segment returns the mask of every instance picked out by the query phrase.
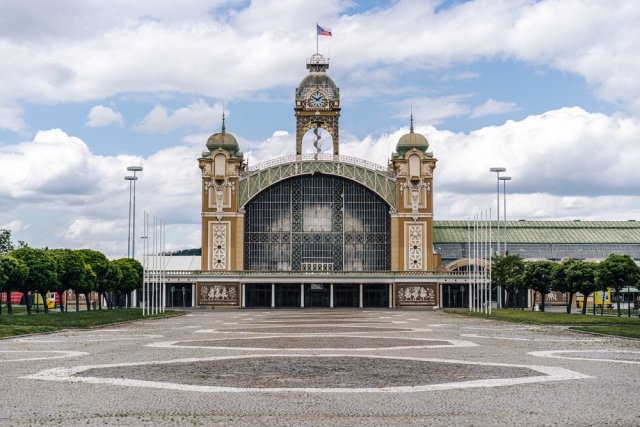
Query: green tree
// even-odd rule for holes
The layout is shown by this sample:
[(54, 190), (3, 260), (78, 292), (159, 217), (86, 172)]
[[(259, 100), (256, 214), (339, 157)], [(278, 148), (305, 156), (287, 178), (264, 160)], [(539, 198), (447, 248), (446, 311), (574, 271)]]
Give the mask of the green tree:
[[(22, 287), (29, 273), (28, 269), (24, 262), (9, 255), (0, 256), (0, 297), (3, 290), (6, 292), (8, 314), (13, 314), (11, 302), (11, 292)], [(0, 303), (0, 316), (2, 313)]]
[(119, 301), (122, 294), (127, 294), (133, 291), (142, 285), (142, 266), (138, 261), (128, 258), (122, 258), (114, 261), (122, 273), (121, 279), (117, 286), (118, 300)]
[[(58, 285), (57, 268), (57, 264), (55, 259), (49, 251), (27, 247), (23, 247), (10, 252), (11, 256), (21, 260), (26, 264), (29, 272), (22, 289), (26, 296), (29, 291), (38, 293), (42, 296), (42, 300), (46, 302), (46, 292), (57, 289)], [(30, 315), (31, 312), (31, 305), (27, 297), (27, 310)], [(44, 307), (45, 314), (49, 311), (45, 302)]]
[(58, 290), (60, 294), (61, 304), (61, 310), (62, 308), (62, 296), (68, 289), (72, 289), (75, 291), (84, 287), (84, 283), (86, 279), (87, 273), (84, 260), (78, 251), (67, 249), (57, 249), (50, 251), (56, 258), (58, 265), (58, 274), (60, 285)]
[(540, 293), (541, 297), (541, 310), (544, 311), (544, 300), (545, 296), (550, 290), (553, 277), (553, 272), (555, 268), (555, 263), (550, 261), (532, 261), (524, 264), (525, 266), (522, 278), (524, 285), (534, 291), (534, 296), (533, 300), (535, 304), (537, 293)]
[(14, 247), (11, 241), (11, 231), (6, 229), (0, 229), (0, 255), (4, 255), (8, 253), (14, 249)]
[(76, 311), (80, 310), (79, 309), (79, 294), (85, 295), (85, 299), (86, 305), (88, 312), (90, 309), (90, 295), (96, 287), (97, 277), (90, 264), (85, 263), (85, 279), (80, 288), (75, 290), (76, 300)]
[[(95, 281), (92, 290), (97, 291), (99, 295), (99, 306), (101, 309), (101, 303), (104, 292), (108, 292), (110, 268), (110, 263), (105, 255), (98, 251), (87, 249), (82, 249), (77, 251), (83, 258), (86, 264), (88, 264), (95, 275)], [(87, 296), (87, 308), (89, 309), (90, 305), (89, 296), (91, 291), (84, 294)]]
[(576, 292), (579, 292), (583, 294), (583, 301), (582, 314), (586, 314), (587, 308), (587, 300), (589, 295), (596, 291), (598, 287), (595, 280), (596, 264), (590, 262), (580, 261), (576, 260), (568, 264), (565, 269), (566, 280), (571, 283)]
[(568, 280), (566, 272), (567, 268), (573, 263), (577, 262), (576, 260), (570, 259), (555, 265), (551, 286), (552, 290), (569, 294), (566, 303), (566, 313), (571, 314), (571, 303), (576, 292), (575, 283), (570, 280)]
[(113, 308), (114, 302), (113, 293), (120, 294), (119, 287), (122, 280), (123, 273), (118, 263), (113, 261), (109, 261), (109, 267), (105, 279), (104, 290), (107, 294), (107, 308), (109, 309)]
[(523, 282), (522, 277), (524, 270), (524, 261), (517, 255), (508, 255), (502, 256), (497, 256), (492, 267), (492, 287), (501, 287), (511, 293), (515, 296), (514, 300), (516, 306), (520, 306), (520, 301)]
[[(618, 296), (622, 288), (637, 285), (640, 280), (640, 268), (629, 255), (610, 254), (607, 258), (598, 265), (596, 273), (596, 282), (599, 288), (606, 292), (607, 288), (613, 288)], [(618, 316), (621, 317), (620, 302), (619, 296), (617, 299), (617, 306)]]

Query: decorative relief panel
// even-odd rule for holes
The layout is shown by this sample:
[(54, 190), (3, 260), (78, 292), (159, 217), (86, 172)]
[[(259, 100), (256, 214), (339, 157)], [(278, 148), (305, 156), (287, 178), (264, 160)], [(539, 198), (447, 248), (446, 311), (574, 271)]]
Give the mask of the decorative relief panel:
[(431, 306), (436, 305), (436, 284), (431, 284), (427, 285), (397, 285), (396, 290), (396, 303), (400, 306)]
[(225, 222), (226, 223), (211, 223), (209, 227), (209, 242), (210, 264), (210, 270), (228, 270), (228, 237), (227, 239), (229, 223)]
[(198, 284), (198, 300), (197, 304), (200, 306), (232, 306), (239, 305), (238, 295), (239, 295), (237, 284), (226, 284), (204, 283), (202, 284)]
[(407, 226), (407, 270), (424, 270), (424, 235), (425, 229), (424, 224), (411, 224)]

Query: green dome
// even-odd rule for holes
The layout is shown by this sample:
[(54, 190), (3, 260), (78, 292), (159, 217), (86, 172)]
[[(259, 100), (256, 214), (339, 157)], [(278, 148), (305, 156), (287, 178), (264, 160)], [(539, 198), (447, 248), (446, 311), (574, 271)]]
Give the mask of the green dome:
[(428, 149), (429, 145), (427, 138), (423, 135), (418, 133), (414, 133), (413, 128), (411, 128), (410, 132), (402, 136), (399, 140), (396, 147), (396, 152), (400, 155), (404, 155), (408, 151), (415, 148), (424, 152)]
[(212, 152), (220, 148), (228, 151), (233, 155), (237, 154), (239, 150), (239, 146), (237, 141), (234, 135), (227, 133), (223, 130), (222, 132), (213, 134), (208, 140), (206, 145), (209, 151)]

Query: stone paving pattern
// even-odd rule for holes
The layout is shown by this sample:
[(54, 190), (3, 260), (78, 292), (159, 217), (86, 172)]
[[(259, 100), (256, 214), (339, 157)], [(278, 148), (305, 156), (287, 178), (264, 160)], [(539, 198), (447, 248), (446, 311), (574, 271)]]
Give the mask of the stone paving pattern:
[[(627, 426), (640, 425), (640, 341), (595, 336), (550, 326), (528, 326), (473, 319), (429, 311), (369, 310), (273, 310), (198, 310), (177, 318), (152, 320), (89, 331), (69, 331), (35, 337), (0, 340), (0, 426), (25, 425), (267, 425), (271, 426), (414, 425), (614, 425)], [(109, 376), (180, 382), (187, 374), (191, 380), (221, 385), (214, 376), (224, 377), (224, 386), (281, 387), (289, 382), (306, 387), (372, 387), (450, 382), (461, 379), (538, 375), (527, 368), (453, 364), (396, 359), (374, 359), (361, 356), (424, 358), (472, 362), (559, 367), (587, 375), (591, 378), (503, 386), (402, 393), (316, 393), (304, 391), (213, 393), (78, 382), (40, 380), (27, 377), (48, 369), (112, 364), (250, 355), (258, 353), (246, 346), (264, 347), (264, 335), (279, 335), (265, 357), (188, 363), (105, 368), (98, 368), (78, 374)], [(404, 338), (435, 339), (415, 343), (440, 344), (447, 340), (471, 341), (477, 347), (446, 346), (438, 348), (393, 348), (406, 345)], [(347, 355), (339, 365), (333, 365), (326, 342), (331, 332), (337, 333), (334, 346)], [(70, 351), (90, 354), (46, 360), (15, 360), (47, 356), (43, 351)], [(615, 360), (576, 360), (534, 356), (529, 352), (579, 350), (579, 352), (555, 354), (574, 358)], [(189, 342), (189, 348), (147, 346), (159, 342)], [(203, 341), (205, 345), (225, 345), (234, 349), (195, 348), (193, 341)], [(356, 341), (372, 350), (355, 350)], [(389, 337), (388, 344), (378, 346), (383, 337)], [(348, 344), (349, 335), (362, 337)], [(324, 335), (317, 338), (307, 336), (315, 333)], [(313, 363), (304, 364), (311, 354)], [(272, 355), (300, 357), (268, 357)]]

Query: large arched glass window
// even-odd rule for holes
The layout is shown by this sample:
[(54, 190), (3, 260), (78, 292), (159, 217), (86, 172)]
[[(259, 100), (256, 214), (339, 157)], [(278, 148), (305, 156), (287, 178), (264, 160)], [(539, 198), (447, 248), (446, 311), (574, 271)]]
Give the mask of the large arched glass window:
[(390, 226), (389, 207), (378, 195), (364, 186), (344, 178), (328, 175), (316, 174), (295, 177), (275, 184), (262, 191), (245, 206), (244, 266), (246, 270), (293, 271), (377, 271), (390, 269)]

